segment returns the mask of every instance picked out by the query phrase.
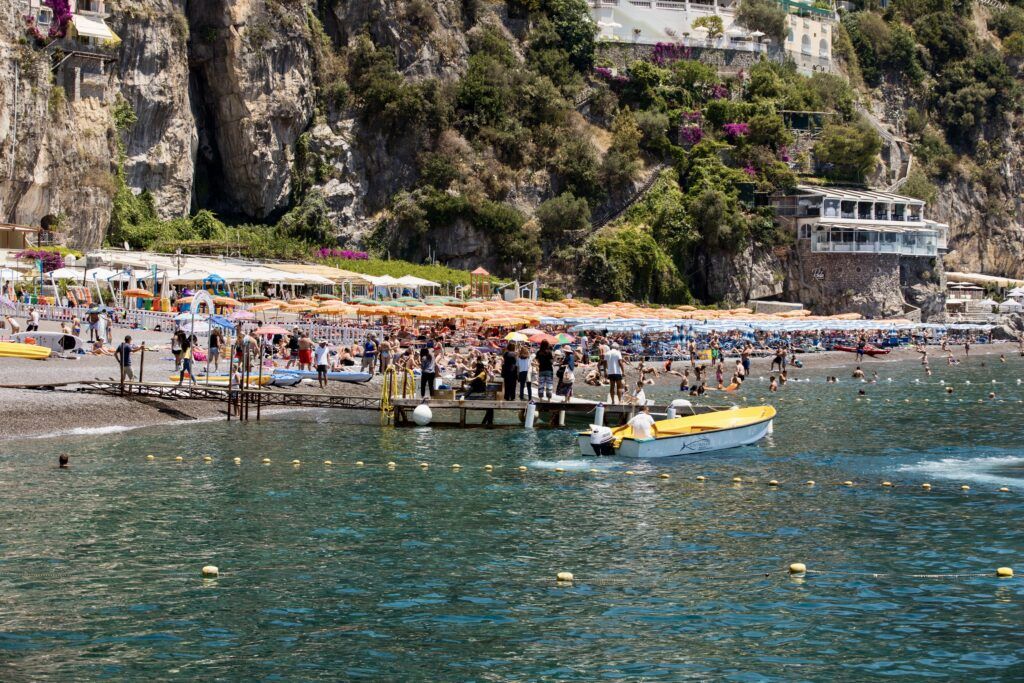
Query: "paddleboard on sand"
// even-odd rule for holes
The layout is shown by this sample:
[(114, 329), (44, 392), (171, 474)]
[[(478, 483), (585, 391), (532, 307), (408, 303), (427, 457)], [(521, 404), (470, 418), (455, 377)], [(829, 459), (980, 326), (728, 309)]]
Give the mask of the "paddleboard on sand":
[[(369, 381), (371, 377), (370, 373), (356, 372), (328, 372), (327, 375), (328, 380), (345, 382), (360, 383)], [(285, 371), (277, 370), (274, 375), (294, 376), (300, 379), (317, 379), (317, 373), (313, 371), (287, 370)]]
[(21, 332), (12, 335), (12, 340), (25, 344), (34, 344), (38, 346), (48, 348), (55, 353), (69, 353), (84, 350), (84, 341), (78, 337), (57, 332)]

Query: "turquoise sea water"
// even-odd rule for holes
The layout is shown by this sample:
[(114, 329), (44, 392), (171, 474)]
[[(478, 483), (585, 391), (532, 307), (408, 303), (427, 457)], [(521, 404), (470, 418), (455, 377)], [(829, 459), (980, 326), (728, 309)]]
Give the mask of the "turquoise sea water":
[[(926, 385), (917, 366), (876, 363), (881, 383), (825, 385), (822, 370), (773, 399), (779, 410), (774, 436), (763, 445), (665, 463), (584, 462), (576, 456), (571, 431), (389, 429), (331, 423), (321, 416), (247, 424), (190, 424), (113, 434), (0, 443), (0, 681), (89, 679), (260, 680), (874, 680), (886, 677), (980, 681), (1024, 679), (1024, 499), (1023, 362), (1012, 360), (937, 371)], [(783, 570), (797, 560), (817, 572), (795, 580)], [(557, 571), (575, 572), (576, 586), (555, 585)], [(755, 380), (744, 391), (757, 403), (767, 386)], [(54, 468), (60, 451), (72, 453), (71, 471)], [(219, 565), (220, 579), (202, 580), (200, 567)], [(1016, 567), (1018, 578), (996, 580), (998, 566)], [(957, 387), (947, 398), (940, 379)]]

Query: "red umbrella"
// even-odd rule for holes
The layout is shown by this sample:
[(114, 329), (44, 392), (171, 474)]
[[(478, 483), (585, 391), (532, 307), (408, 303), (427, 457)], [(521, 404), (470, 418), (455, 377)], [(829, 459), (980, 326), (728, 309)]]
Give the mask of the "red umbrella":
[(529, 337), (529, 341), (532, 343), (539, 343), (546, 340), (551, 344), (555, 343), (558, 340), (552, 336), (542, 332), (543, 333), (535, 334)]

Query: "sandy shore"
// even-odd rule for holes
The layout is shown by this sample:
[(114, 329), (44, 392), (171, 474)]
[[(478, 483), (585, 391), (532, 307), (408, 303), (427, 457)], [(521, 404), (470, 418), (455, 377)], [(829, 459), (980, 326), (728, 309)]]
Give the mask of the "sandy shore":
[[(73, 388), (51, 391), (25, 390), (0, 388), (0, 439), (54, 436), (64, 434), (93, 433), (177, 422), (225, 418), (225, 405), (202, 401), (109, 397), (76, 392)], [(57, 383), (117, 379), (119, 373), (116, 361), (110, 356), (85, 355), (70, 359), (53, 358), (43, 361), (0, 358), (0, 385)], [(856, 363), (854, 354), (839, 352), (798, 355), (804, 367), (790, 371), (793, 377), (823, 378), (828, 375), (848, 377)], [(174, 371), (174, 362), (169, 350), (169, 334), (130, 330), (134, 342), (158, 347), (145, 356), (145, 378), (165, 381)], [(329, 391), (337, 394), (375, 397), (379, 395), (379, 379), (365, 385), (331, 383)], [(870, 375), (872, 365), (880, 366), (894, 361), (920, 363), (920, 355), (911, 349), (902, 349), (889, 354), (881, 360), (865, 359), (862, 367)], [(971, 348), (971, 357), (1018, 353), (1016, 344), (993, 344)], [(576, 384), (576, 395), (586, 398), (601, 398), (608, 389), (585, 386), (581, 378)], [(751, 373), (754, 377), (769, 374), (770, 358), (754, 358)], [(657, 379), (657, 386), (678, 387), (679, 377), (663, 375)], [(932, 365), (945, 364), (945, 355), (935, 346), (929, 349)], [(726, 375), (731, 375), (735, 360), (726, 359)], [(42, 323), (43, 330), (58, 330), (56, 323)], [(317, 387), (300, 385), (296, 390), (318, 392)], [(117, 329), (114, 340), (120, 341), (128, 331)], [(964, 349), (960, 345), (953, 354), (962, 359)], [(680, 370), (687, 364), (676, 361), (672, 369)], [(133, 365), (138, 372), (139, 360), (136, 355)], [(630, 372), (627, 381), (636, 377)]]

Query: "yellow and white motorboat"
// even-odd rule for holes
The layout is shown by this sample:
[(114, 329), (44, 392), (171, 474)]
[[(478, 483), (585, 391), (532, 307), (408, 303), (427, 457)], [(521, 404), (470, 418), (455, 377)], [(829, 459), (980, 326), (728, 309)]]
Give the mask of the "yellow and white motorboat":
[[(737, 447), (754, 443), (771, 434), (776, 411), (771, 405), (738, 409), (732, 409), (656, 421), (653, 438), (639, 439), (634, 436), (629, 425), (610, 430), (612, 448), (615, 454), (623, 457), (656, 458), (695, 454)], [(582, 455), (598, 455), (591, 438), (596, 429), (608, 429), (592, 425), (590, 430), (578, 433), (578, 442)]]

